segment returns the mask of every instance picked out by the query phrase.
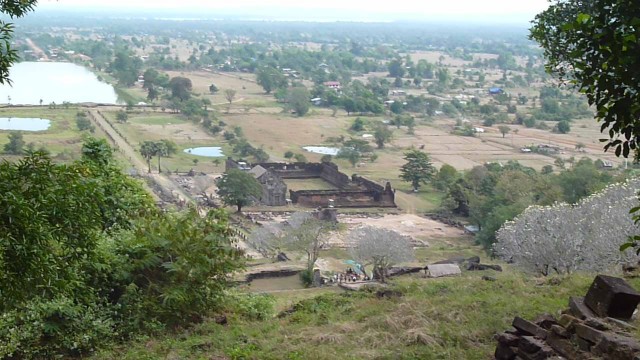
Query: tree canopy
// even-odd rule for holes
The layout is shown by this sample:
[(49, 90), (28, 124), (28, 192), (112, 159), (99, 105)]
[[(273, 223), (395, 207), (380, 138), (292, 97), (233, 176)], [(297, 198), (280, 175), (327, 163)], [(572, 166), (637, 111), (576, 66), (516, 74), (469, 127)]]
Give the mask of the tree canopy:
[(531, 31), (531, 38), (539, 42), (543, 48), (548, 61), (547, 69), (561, 79), (573, 84), (586, 94), (590, 105), (595, 105), (597, 121), (602, 122), (601, 131), (607, 131), (609, 138), (601, 141), (606, 142), (605, 151), (613, 147), (617, 156), (622, 155), (626, 157), (634, 150), (636, 158), (640, 158), (640, 150), (638, 146), (640, 138), (640, 59), (637, 55), (640, 51), (640, 3), (634, 1), (618, 0), (595, 0), (591, 1), (567, 0), (555, 0), (547, 10), (536, 16)]
[(218, 192), (224, 203), (228, 205), (233, 205), (237, 206), (237, 211), (240, 212), (243, 206), (251, 204), (254, 198), (259, 198), (262, 194), (262, 187), (258, 181), (254, 178), (252, 174), (236, 169), (232, 169), (224, 173), (222, 177), (217, 180)]
[(407, 162), (401, 167), (400, 172), (401, 170), (400, 178), (406, 182), (410, 182), (414, 190), (417, 191), (421, 184), (425, 184), (433, 178), (436, 172), (435, 168), (431, 162), (429, 155), (419, 150), (411, 150), (406, 152), (404, 158)]
[[(0, 19), (0, 84), (10, 83), (9, 74), (10, 67), (18, 60), (17, 50), (11, 47), (14, 25), (10, 23)], [(23, 17), (27, 13), (33, 10), (38, 0), (11, 0), (9, 1), (2, 1), (0, 4), (0, 12), (12, 18)]]

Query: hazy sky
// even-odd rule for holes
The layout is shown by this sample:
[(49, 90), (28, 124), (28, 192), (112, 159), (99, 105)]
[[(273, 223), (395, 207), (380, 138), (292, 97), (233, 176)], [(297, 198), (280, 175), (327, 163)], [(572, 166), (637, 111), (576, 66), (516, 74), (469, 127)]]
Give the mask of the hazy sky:
[(467, 19), (489, 18), (505, 22), (512, 22), (516, 20), (529, 20), (548, 6), (547, 0), (415, 0), (393, 1), (371, 0), (231, 0), (89, 0), (41, 0), (38, 5), (45, 8), (64, 8), (71, 7), (78, 8), (99, 7), (117, 10), (132, 9), (180, 9), (189, 11), (222, 10), (226, 12), (234, 11), (255, 14), (263, 11), (272, 15), (277, 14), (279, 10), (288, 13), (297, 12), (308, 20), (312, 20), (314, 15), (313, 10), (317, 10), (324, 14), (334, 9), (337, 17), (358, 19), (370, 15), (391, 20), (407, 17), (414, 19), (422, 18), (426, 19), (455, 18), (462, 20)]

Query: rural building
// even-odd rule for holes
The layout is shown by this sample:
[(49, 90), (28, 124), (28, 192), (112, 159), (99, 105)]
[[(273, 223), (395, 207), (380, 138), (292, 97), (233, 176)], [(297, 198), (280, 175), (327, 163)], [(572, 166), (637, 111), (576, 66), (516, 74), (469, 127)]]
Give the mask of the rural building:
[(333, 89), (337, 91), (341, 89), (341, 83), (336, 81), (326, 81), (328, 82), (324, 82), (323, 85), (331, 89)]
[(503, 93), (504, 91), (504, 90), (500, 88), (494, 87), (489, 89), (489, 94), (492, 95), (498, 95)]

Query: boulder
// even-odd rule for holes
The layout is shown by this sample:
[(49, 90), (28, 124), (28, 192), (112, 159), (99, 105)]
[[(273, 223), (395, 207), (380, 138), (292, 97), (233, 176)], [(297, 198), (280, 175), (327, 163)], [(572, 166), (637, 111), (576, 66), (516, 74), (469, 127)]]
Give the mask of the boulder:
[(435, 278), (447, 276), (454, 276), (461, 275), (460, 267), (456, 264), (433, 264), (426, 267), (426, 272), (428, 277)]
[(630, 319), (640, 302), (640, 294), (636, 291), (623, 279), (604, 275), (597, 275), (585, 297), (584, 302), (591, 310), (601, 317), (608, 317), (624, 319)]
[(278, 253), (277, 258), (276, 256), (277, 261), (282, 262), (290, 261), (290, 260), (287, 255), (283, 252), (279, 252), (281, 253)]

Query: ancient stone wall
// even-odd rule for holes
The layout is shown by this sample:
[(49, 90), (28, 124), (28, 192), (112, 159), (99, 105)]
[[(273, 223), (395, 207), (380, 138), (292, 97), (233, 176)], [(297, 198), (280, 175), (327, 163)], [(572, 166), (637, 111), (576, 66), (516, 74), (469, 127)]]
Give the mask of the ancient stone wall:
[[(290, 191), (290, 199), (295, 203), (310, 207), (326, 207), (330, 205), (329, 200), (333, 200), (333, 207), (396, 207), (394, 191), (389, 183), (384, 186), (358, 175), (351, 177), (339, 171), (338, 166), (332, 163), (298, 163), (265, 163), (251, 164), (247, 167), (261, 166), (281, 179), (303, 179), (320, 178), (337, 187), (337, 190), (320, 190)], [(268, 205), (281, 204), (281, 186), (267, 186), (263, 183), (264, 192), (263, 197)], [(225, 164), (227, 170), (233, 168), (240, 168), (240, 164), (229, 157)]]
[(563, 312), (559, 318), (546, 314), (531, 322), (517, 316), (512, 323), (514, 329), (495, 336), (498, 343), (495, 353), (496, 360), (535, 359), (587, 359), (634, 360), (640, 358), (640, 343), (632, 336), (636, 328), (627, 322), (635, 312), (640, 299), (640, 295), (622, 279), (608, 276), (598, 275), (585, 297), (572, 297), (569, 301), (569, 308)]

